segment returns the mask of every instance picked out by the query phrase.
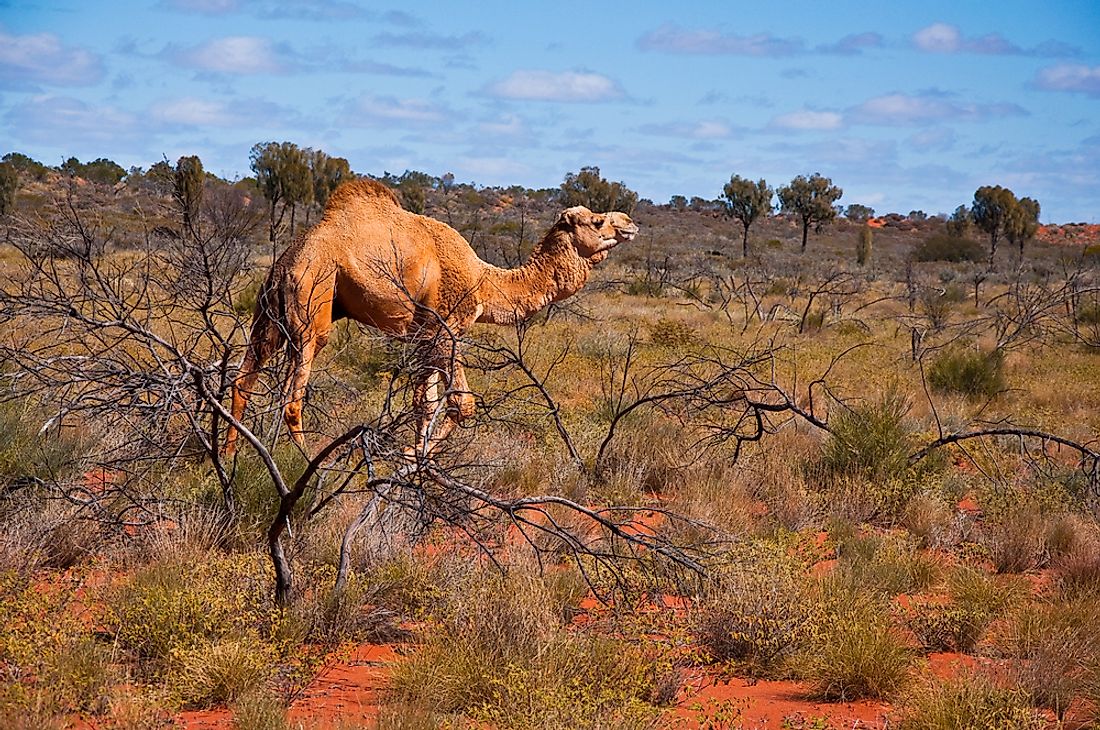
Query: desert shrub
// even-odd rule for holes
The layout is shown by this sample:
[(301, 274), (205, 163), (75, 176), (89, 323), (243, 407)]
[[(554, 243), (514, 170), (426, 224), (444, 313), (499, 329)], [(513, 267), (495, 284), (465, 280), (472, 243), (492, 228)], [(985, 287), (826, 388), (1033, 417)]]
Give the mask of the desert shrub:
[(1017, 611), (1008, 627), (997, 636), (996, 645), (1006, 654), (1015, 659), (1011, 666), (1016, 680), (1035, 706), (1050, 709), (1061, 720), (1073, 699), (1086, 693), (1100, 670), (1100, 602), (1087, 599), (1073, 601), (1029, 604)]
[(959, 529), (956, 517), (956, 511), (951, 503), (936, 494), (919, 493), (912, 496), (906, 504), (901, 516), (901, 525), (913, 536), (918, 539), (920, 547), (944, 547), (956, 543), (959, 537)]
[(907, 627), (912, 631), (923, 648), (928, 651), (954, 651), (966, 653), (971, 652), (984, 635), (993, 619), (992, 615), (983, 607), (927, 600), (914, 600), (909, 605), (905, 619)]
[(820, 613), (809, 638), (795, 661), (799, 672), (809, 683), (813, 696), (830, 701), (844, 701), (861, 698), (882, 698), (890, 696), (904, 686), (911, 674), (913, 658), (904, 638), (892, 623), (887, 607), (875, 597), (857, 591), (844, 581), (829, 579), (821, 583)]
[(662, 317), (649, 326), (650, 341), (654, 344), (660, 346), (672, 348), (683, 348), (693, 343), (697, 336), (695, 330), (685, 322), (670, 318)]
[(713, 588), (697, 602), (692, 632), (708, 661), (731, 664), (753, 676), (777, 674), (786, 659), (806, 640), (811, 624), (811, 609), (801, 568), (784, 556), (758, 554), (748, 556), (720, 575)]
[(47, 585), (36, 585), (27, 574), (8, 571), (0, 574), (0, 667), (4, 679), (0, 684), (0, 725), (15, 727), (61, 726), (65, 715), (81, 712), (103, 712), (107, 688), (119, 679), (112, 665), (109, 648), (89, 634), (72, 609), (80, 581), (63, 578)]
[(949, 574), (947, 579), (948, 591), (954, 604), (970, 611), (983, 611), (994, 617), (1000, 616), (1024, 599), (1027, 592), (1027, 586), (1020, 579), (1001, 576), (992, 576), (977, 568), (963, 565), (956, 568)]
[(1038, 730), (1044, 726), (1043, 721), (1030, 708), (1025, 694), (1019, 690), (999, 686), (984, 675), (971, 673), (948, 679), (923, 683), (906, 697), (902, 706), (900, 725), (901, 730)]
[(1053, 576), (1061, 594), (1068, 598), (1093, 596), (1100, 597), (1100, 545), (1095, 538), (1077, 541), (1073, 548), (1059, 556), (1053, 563)]
[(943, 234), (936, 234), (917, 245), (913, 252), (914, 260), (923, 262), (936, 261), (959, 262), (972, 262), (979, 263), (985, 260), (986, 252), (983, 246), (978, 242), (965, 238)]
[(174, 691), (185, 705), (200, 707), (225, 704), (257, 689), (272, 671), (276, 657), (272, 648), (251, 636), (246, 638), (230, 638), (201, 643), (178, 651), (172, 658), (172, 663), (178, 668), (175, 672), (172, 681)]
[(888, 596), (925, 590), (940, 578), (940, 567), (934, 558), (923, 553), (909, 541), (888, 536), (856, 534), (849, 539), (842, 540), (837, 546), (838, 560), (836, 577), (862, 589)]
[(998, 573), (1021, 573), (1041, 567), (1048, 561), (1049, 556), (1046, 540), (1046, 529), (1047, 521), (1034, 505), (1025, 503), (1000, 516), (997, 520), (985, 525), (982, 541)]
[(232, 704), (234, 728), (238, 730), (286, 730), (288, 726), (286, 714), (286, 708), (280, 698), (262, 689), (257, 689), (240, 694)]
[(38, 480), (49, 481), (67, 476), (77, 466), (85, 444), (74, 430), (53, 428), (41, 433), (41, 422), (32, 411), (14, 402), (0, 402), (0, 492), (31, 486)]
[(562, 612), (545, 583), (538, 576), (515, 574), (505, 577), (477, 572), (455, 589), (439, 610), (438, 625), (427, 630), (418, 650), (394, 668), (392, 686), (397, 700), (431, 713), (460, 713), (495, 727), (641, 727), (649, 725), (655, 711), (645, 699), (651, 696), (656, 669), (654, 661), (645, 657), (638, 648), (616, 639), (572, 633), (561, 625)]
[(825, 443), (822, 464), (828, 473), (859, 476), (868, 479), (881, 480), (900, 477), (907, 471), (911, 442), (910, 431), (904, 421), (910, 407), (908, 401), (897, 389), (890, 389), (879, 399), (848, 409), (843, 409), (830, 420), (830, 433)]
[(255, 313), (259, 295), (263, 285), (263, 279), (257, 277), (253, 277), (242, 287), (233, 300), (233, 309), (239, 315), (246, 318), (250, 317)]
[(663, 493), (677, 482), (684, 468), (692, 463), (684, 449), (682, 428), (675, 421), (657, 416), (643, 415), (625, 422), (609, 446), (597, 471), (598, 479), (592, 486), (589, 496), (603, 503), (614, 505), (638, 505), (641, 501), (641, 493)]
[(958, 394), (973, 398), (992, 398), (1005, 389), (1006, 385), (1003, 367), (1003, 354), (1000, 350), (984, 351), (976, 349), (953, 348), (945, 351), (935, 357), (928, 369), (928, 381), (932, 388), (940, 392)]
[(210, 554), (196, 560), (183, 563), (156, 563), (139, 570), (108, 599), (106, 622), (119, 647), (141, 660), (154, 677), (171, 675), (179, 666), (180, 660), (198, 648), (215, 642), (251, 638), (271, 633), (278, 617), (270, 602), (270, 580), (265, 572), (266, 564), (259, 555), (230, 556)]

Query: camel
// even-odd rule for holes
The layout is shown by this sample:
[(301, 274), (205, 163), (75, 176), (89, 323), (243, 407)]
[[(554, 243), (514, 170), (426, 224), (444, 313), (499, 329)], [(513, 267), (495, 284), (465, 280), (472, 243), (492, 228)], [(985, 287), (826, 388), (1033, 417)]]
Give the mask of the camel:
[[(418, 451), (426, 455), (475, 409), (475, 397), (469, 392), (459, 349), (459, 338), (475, 322), (510, 324), (526, 319), (550, 303), (568, 298), (584, 286), (593, 267), (604, 260), (612, 248), (635, 237), (639, 228), (622, 212), (595, 213), (580, 205), (564, 210), (522, 267), (506, 270), (481, 261), (460, 233), (438, 220), (405, 211), (391, 189), (370, 179), (345, 182), (331, 196), (319, 225), (299, 238), (275, 261), (258, 296), (248, 346), (233, 388), (231, 414), (239, 424), (265, 361), (285, 346), (291, 360), (284, 388), (284, 421), (293, 440), (303, 449), (302, 403), (314, 359), (328, 341), (333, 323), (346, 317), (376, 329), (386, 335), (423, 345), (422, 364), (414, 376), (413, 402), (419, 429)], [(226, 441), (225, 454), (234, 454), (239, 433), (231, 425)]]

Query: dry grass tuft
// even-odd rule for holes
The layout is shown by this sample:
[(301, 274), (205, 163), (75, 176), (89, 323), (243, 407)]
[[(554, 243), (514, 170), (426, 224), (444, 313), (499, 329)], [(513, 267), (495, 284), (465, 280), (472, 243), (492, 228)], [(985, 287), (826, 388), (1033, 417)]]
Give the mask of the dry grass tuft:
[(982, 674), (965, 674), (952, 679), (925, 682), (904, 699), (901, 714), (900, 729), (907, 730), (1037, 730), (1045, 726), (1043, 720), (1030, 708), (1026, 694), (1019, 690), (999, 686)]

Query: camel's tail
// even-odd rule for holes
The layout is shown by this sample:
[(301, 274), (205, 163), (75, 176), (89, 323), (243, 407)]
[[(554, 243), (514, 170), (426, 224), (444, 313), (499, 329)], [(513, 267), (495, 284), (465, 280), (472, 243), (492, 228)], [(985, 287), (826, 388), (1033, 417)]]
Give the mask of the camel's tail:
[[(286, 316), (285, 295), (273, 270), (261, 288), (257, 301), (250, 333), (249, 341), (242, 364), (232, 390), (232, 417), (238, 424), (242, 419), (257, 380), (266, 363), (286, 342), (285, 324)], [(237, 430), (231, 423), (225, 442), (225, 455), (232, 455), (236, 450)]]

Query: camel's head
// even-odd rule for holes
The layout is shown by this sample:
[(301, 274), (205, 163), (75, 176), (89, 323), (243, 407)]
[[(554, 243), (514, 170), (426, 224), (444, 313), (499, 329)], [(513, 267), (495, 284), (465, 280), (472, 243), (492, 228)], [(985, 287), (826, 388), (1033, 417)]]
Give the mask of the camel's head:
[(557, 225), (569, 231), (578, 254), (592, 263), (598, 263), (606, 258), (608, 251), (621, 243), (632, 240), (640, 228), (625, 214), (620, 212), (595, 213), (583, 206), (576, 206), (567, 209), (561, 213)]

